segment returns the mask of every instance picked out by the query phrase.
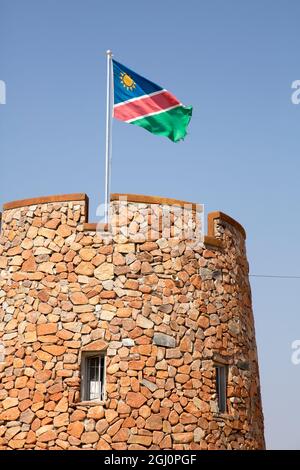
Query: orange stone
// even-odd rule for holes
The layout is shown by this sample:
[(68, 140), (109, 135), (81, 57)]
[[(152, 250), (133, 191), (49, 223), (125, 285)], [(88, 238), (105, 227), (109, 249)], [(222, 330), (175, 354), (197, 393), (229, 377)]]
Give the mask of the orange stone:
[(81, 349), (84, 351), (103, 351), (107, 349), (108, 345), (108, 343), (102, 340), (96, 340), (98, 341), (94, 341), (86, 345)]
[(22, 271), (29, 272), (35, 272), (37, 268), (36, 261), (34, 256), (30, 256), (23, 264), (22, 267)]
[(51, 305), (50, 305), (46, 303), (40, 303), (39, 308), (38, 306), (38, 311), (43, 314), (47, 314), (46, 315), (52, 312), (53, 309), (52, 309)]
[(26, 385), (28, 381), (28, 377), (26, 376), (20, 376), (22, 377), (17, 377), (16, 380), (15, 384), (15, 388), (19, 389), (23, 389)]
[(52, 345), (46, 346), (47, 345), (43, 346), (42, 345), (42, 349), (51, 354), (54, 356), (58, 356), (63, 355), (66, 349), (64, 346), (58, 346)]
[[(29, 389), (26, 387), (21, 387), (21, 388), (18, 393), (18, 397), (20, 401), (29, 397)], [(20, 378), (22, 378), (21, 376)]]
[(36, 436), (34, 431), (33, 430), (29, 430), (28, 435), (27, 433), (26, 443), (28, 444), (32, 444), (36, 442)]
[(75, 305), (81, 305), (88, 304), (89, 302), (88, 298), (84, 293), (80, 292), (75, 292), (71, 294), (70, 297), (71, 302)]
[(47, 291), (45, 290), (43, 290), (39, 292), (38, 295), (39, 300), (41, 300), (43, 302), (47, 302), (49, 299), (49, 295)]
[(46, 362), (47, 362), (51, 361), (53, 356), (50, 354), (40, 350), (36, 352), (36, 354), (39, 360)]
[(105, 417), (108, 423), (111, 423), (118, 415), (118, 414), (115, 410), (111, 409), (107, 409), (105, 412)]
[(184, 444), (188, 443), (192, 441), (194, 436), (193, 432), (183, 432), (181, 433), (176, 433), (172, 434), (172, 436), (174, 443), (180, 444)]
[(162, 429), (163, 425), (161, 416), (156, 414), (153, 414), (146, 420), (145, 429), (153, 430), (157, 430), (158, 431)]
[(106, 257), (102, 254), (99, 254), (93, 258), (92, 263), (95, 267), (97, 267), (105, 261)]
[(108, 429), (109, 425), (106, 419), (100, 419), (96, 424), (96, 431), (97, 431), (99, 435), (101, 435)]
[(139, 410), (139, 415), (143, 417), (144, 419), (148, 418), (151, 414), (151, 410), (149, 406), (145, 405), (143, 405)]
[(33, 403), (32, 400), (29, 399), (25, 399), (23, 400), (19, 403), (19, 407), (20, 411), (24, 411), (30, 407)]
[[(68, 411), (68, 401), (67, 397), (62, 397), (58, 403), (55, 408), (55, 411), (61, 412), (65, 412)], [(53, 399), (53, 396), (50, 397)]]
[(153, 434), (153, 443), (154, 445), (158, 445), (162, 440), (164, 435), (164, 433), (159, 431), (154, 431)]
[(43, 433), (38, 437), (38, 441), (44, 442), (48, 442), (52, 440), (55, 440), (57, 436), (57, 432), (53, 430), (50, 430)]
[(67, 431), (70, 435), (79, 439), (82, 434), (84, 430), (84, 425), (82, 422), (76, 421), (69, 424)]
[(191, 282), (193, 286), (197, 289), (201, 289), (202, 280), (200, 276), (201, 275), (196, 274), (191, 277)]
[(150, 446), (152, 442), (152, 436), (136, 435), (131, 435), (128, 440), (128, 443), (131, 444), (138, 444), (146, 446)]
[(69, 250), (66, 254), (64, 259), (65, 259), (66, 262), (70, 262), (73, 261), (74, 257), (76, 256), (76, 252), (73, 250)]
[(82, 410), (75, 410), (72, 414), (69, 421), (74, 422), (78, 420), (78, 421), (82, 421), (86, 417), (86, 413)]
[(99, 440), (99, 436), (97, 432), (93, 431), (89, 432), (85, 432), (81, 435), (81, 439), (82, 443), (86, 444), (93, 443), (97, 442)]
[(60, 263), (63, 259), (63, 255), (60, 253), (53, 253), (50, 260), (53, 262), (58, 263)]
[(38, 336), (49, 335), (47, 334), (52, 334), (56, 333), (57, 329), (57, 324), (55, 323), (43, 323), (45, 324), (41, 324), (37, 325), (37, 332)]
[(15, 421), (20, 416), (20, 412), (17, 406), (13, 408), (10, 408), (0, 413), (0, 420), (9, 421)]
[(180, 345), (180, 350), (184, 352), (191, 352), (192, 350), (192, 343), (190, 337), (186, 336), (181, 340)]
[(84, 248), (79, 251), (79, 255), (82, 259), (84, 261), (89, 261), (93, 259), (96, 255), (96, 250), (92, 248)]
[(111, 446), (103, 439), (100, 439), (97, 445), (97, 450), (111, 450)]
[(179, 417), (176, 411), (174, 410), (172, 410), (169, 415), (169, 421), (172, 426), (177, 424), (179, 420)]
[(36, 372), (35, 377), (37, 383), (41, 383), (45, 382), (49, 380), (52, 374), (50, 370), (44, 370)]
[(131, 316), (132, 312), (133, 311), (129, 308), (119, 308), (117, 312), (117, 316), (123, 318), (129, 318)]
[(50, 219), (50, 220), (46, 222), (45, 227), (47, 228), (56, 230), (60, 223), (60, 219)]
[(116, 293), (113, 291), (107, 291), (105, 290), (100, 293), (100, 298), (103, 299), (112, 299), (116, 297)]
[(117, 412), (120, 414), (129, 414), (131, 410), (131, 409), (126, 403), (120, 402), (118, 404)]
[(88, 276), (91, 276), (94, 272), (95, 267), (90, 262), (86, 262), (82, 261), (75, 269), (75, 273)]
[(25, 441), (24, 439), (11, 439), (8, 444), (11, 448), (16, 449), (22, 449), (24, 447)]
[(44, 395), (40, 392), (36, 390), (34, 393), (33, 399), (33, 403), (39, 403), (43, 401), (44, 399)]
[(9, 248), (7, 252), (7, 255), (10, 256), (14, 256), (19, 254), (22, 253), (22, 248), (19, 246), (14, 246), (16, 247)]
[(133, 408), (140, 408), (147, 400), (145, 396), (138, 392), (137, 393), (128, 391), (126, 398), (126, 403)]
[(190, 376), (186, 374), (177, 374), (175, 377), (175, 381), (181, 384), (183, 384), (187, 382), (189, 380)]
[(45, 335), (43, 336), (38, 336), (38, 340), (43, 343), (57, 343), (57, 336), (55, 335)]
[(129, 428), (130, 429), (135, 426), (135, 421), (132, 417), (129, 417), (125, 418), (125, 419), (123, 423), (123, 427), (125, 428)]
[(209, 320), (206, 316), (202, 315), (198, 318), (197, 324), (198, 322), (199, 327), (204, 329), (208, 328), (209, 324)]
[(128, 365), (129, 369), (136, 370), (142, 370), (145, 366), (145, 362), (140, 360), (141, 361), (129, 361)]
[(69, 417), (68, 413), (62, 413), (55, 417), (54, 418), (54, 426), (57, 427), (65, 426), (69, 424)]
[(113, 254), (113, 261), (114, 265), (119, 266), (125, 265), (126, 262), (124, 257), (119, 252), (118, 254), (117, 252)]
[(72, 338), (73, 337), (73, 333), (69, 331), (62, 329), (57, 332), (57, 337), (58, 337), (64, 340), (68, 340)]
[(141, 355), (150, 356), (151, 354), (152, 348), (152, 344), (145, 344), (138, 346), (138, 351)]
[(206, 258), (211, 258), (216, 256), (215, 253), (210, 250), (207, 250), (207, 249), (203, 251), (203, 257)]
[(61, 392), (63, 389), (62, 383), (63, 382), (59, 381), (55, 383), (50, 387), (49, 387), (47, 391), (48, 391), (49, 394), (55, 394)]
[(189, 413), (185, 413), (185, 412), (180, 415), (180, 423), (184, 425), (191, 424), (193, 424), (197, 422), (198, 420), (196, 417)]
[(63, 238), (69, 237), (72, 233), (72, 231), (71, 227), (66, 224), (63, 224), (59, 226), (57, 230), (58, 235), (62, 237)]
[(167, 435), (169, 436), (167, 436), (161, 441), (159, 445), (160, 447), (160, 449), (171, 449), (172, 447), (172, 443), (171, 436)]
[(128, 438), (129, 438), (130, 432), (128, 428), (121, 428), (112, 438), (112, 442), (127, 442)]
[(139, 289), (139, 285), (138, 281), (131, 279), (127, 279), (127, 280), (124, 286), (127, 289), (137, 290)]
[(100, 406), (97, 406), (89, 408), (87, 416), (87, 418), (89, 418), (97, 420), (104, 418), (104, 411), (103, 406), (99, 405)]
[(121, 427), (122, 423), (123, 423), (123, 419), (120, 419), (117, 421), (106, 430), (107, 434), (112, 437), (113, 436), (118, 432)]
[(12, 408), (13, 407), (18, 405), (18, 399), (19, 398), (11, 397), (12, 396), (8, 397), (2, 401), (2, 405), (4, 409)]
[(5, 269), (7, 266), (8, 262), (8, 258), (4, 257), (5, 256), (0, 256), (0, 269)]
[(158, 247), (157, 243), (149, 241), (144, 243), (139, 246), (140, 251), (152, 251), (157, 249)]

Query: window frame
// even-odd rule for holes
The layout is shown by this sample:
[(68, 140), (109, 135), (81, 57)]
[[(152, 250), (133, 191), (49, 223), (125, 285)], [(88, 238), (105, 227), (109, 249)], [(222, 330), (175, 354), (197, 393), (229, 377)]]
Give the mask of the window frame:
[(215, 384), (217, 399), (218, 411), (220, 414), (224, 414), (228, 413), (228, 406), (227, 402), (228, 394), (228, 377), (229, 369), (228, 364), (222, 363), (214, 363), (215, 373)]
[[(81, 357), (81, 377), (80, 398), (82, 402), (102, 402), (106, 400), (106, 354), (102, 351), (83, 351)], [(98, 398), (91, 398), (90, 396), (89, 373), (90, 375), (89, 366), (89, 361), (95, 357), (99, 358), (99, 373), (100, 393)]]

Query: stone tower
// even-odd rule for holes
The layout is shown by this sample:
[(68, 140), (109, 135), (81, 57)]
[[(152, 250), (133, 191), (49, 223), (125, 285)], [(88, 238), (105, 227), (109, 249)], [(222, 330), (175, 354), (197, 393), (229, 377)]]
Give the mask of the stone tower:
[(88, 223), (88, 199), (83, 193), (18, 201), (4, 205), (0, 241), (0, 379), (0, 449), (7, 449), (193, 449), (264, 449), (264, 435), (258, 365), (245, 244), (245, 232), (241, 225), (220, 211), (208, 214), (208, 234), (203, 234), (202, 207), (182, 201), (137, 195), (111, 195), (111, 226)]

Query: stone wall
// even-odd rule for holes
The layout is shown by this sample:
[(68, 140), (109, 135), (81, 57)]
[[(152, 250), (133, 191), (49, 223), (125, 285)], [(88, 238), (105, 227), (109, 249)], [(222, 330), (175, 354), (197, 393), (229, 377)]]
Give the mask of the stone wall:
[[(128, 195), (127, 201), (120, 202), (118, 195), (112, 197), (112, 227), (102, 226), (99, 234), (94, 224), (87, 224), (87, 197), (79, 194), (12, 203), (4, 206), (0, 243), (0, 340), (4, 347), (4, 361), (0, 367), (0, 449), (256, 449), (264, 447), (263, 422), (258, 367), (245, 246), (245, 233), (240, 225), (221, 212), (209, 215), (208, 235), (203, 237), (201, 208), (190, 204), (182, 215), (182, 201)], [(83, 402), (80, 391), (82, 355), (85, 351), (102, 351), (106, 357), (106, 396), (104, 402)], [(218, 413), (214, 363), (228, 363), (227, 413)], [(170, 227), (165, 227), (163, 222), (166, 209), (169, 214)]]

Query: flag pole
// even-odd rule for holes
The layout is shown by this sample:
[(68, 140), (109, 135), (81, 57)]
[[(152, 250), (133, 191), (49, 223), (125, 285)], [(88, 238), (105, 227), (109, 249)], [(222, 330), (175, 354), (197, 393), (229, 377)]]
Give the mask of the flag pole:
[(107, 90), (106, 113), (106, 142), (105, 165), (105, 207), (104, 222), (107, 223), (109, 222), (109, 216), (110, 194), (110, 181), (111, 159), (111, 149), (112, 143), (111, 139), (112, 129), (112, 51), (108, 50), (106, 51), (107, 61)]

